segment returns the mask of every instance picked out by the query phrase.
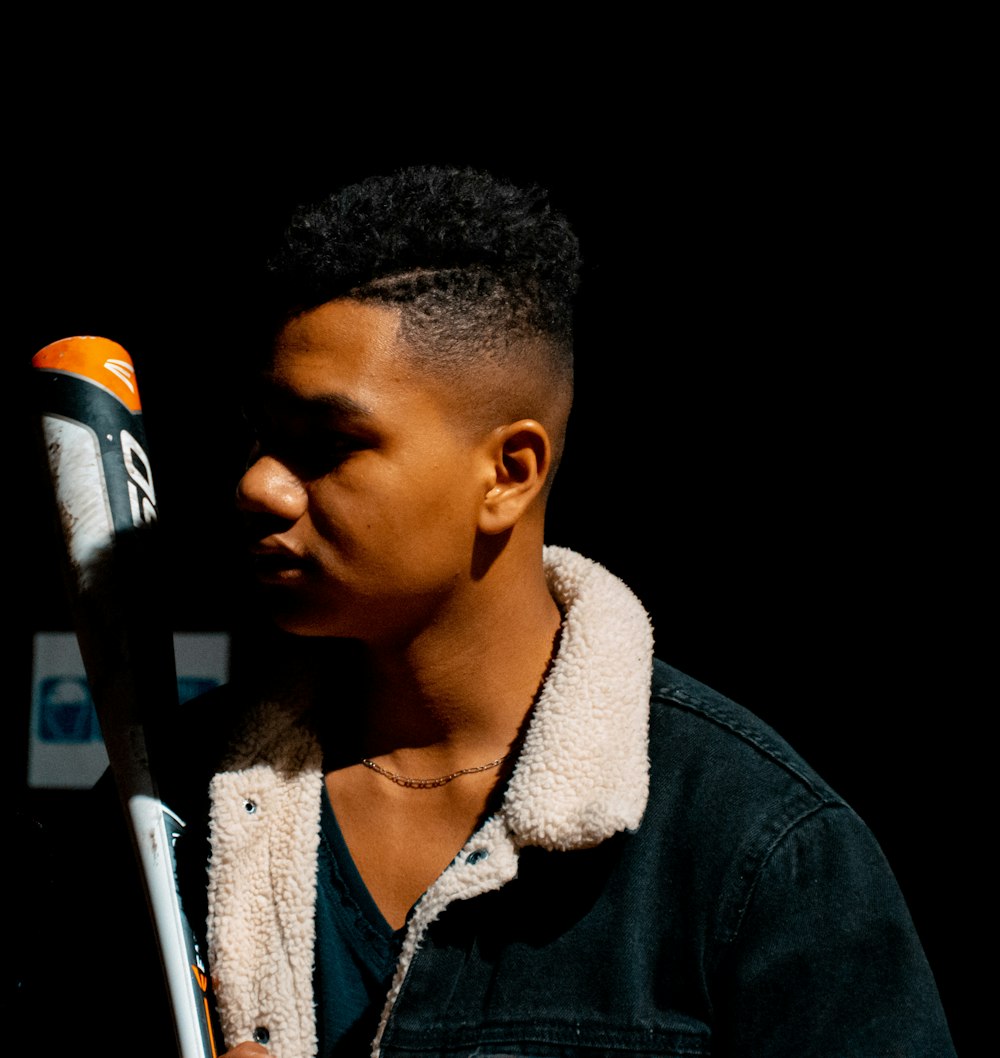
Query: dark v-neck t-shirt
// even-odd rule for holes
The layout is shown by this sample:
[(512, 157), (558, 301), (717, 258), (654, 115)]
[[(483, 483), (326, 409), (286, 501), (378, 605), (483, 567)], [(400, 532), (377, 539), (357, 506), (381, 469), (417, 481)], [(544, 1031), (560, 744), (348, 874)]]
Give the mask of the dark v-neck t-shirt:
[(320, 844), (318, 854), (314, 988), (317, 1004), (317, 1028), (320, 1058), (352, 1058), (369, 1055), (400, 951), (404, 930), (394, 931), (375, 904), (354, 863), (340, 829), (324, 784), (322, 795)]

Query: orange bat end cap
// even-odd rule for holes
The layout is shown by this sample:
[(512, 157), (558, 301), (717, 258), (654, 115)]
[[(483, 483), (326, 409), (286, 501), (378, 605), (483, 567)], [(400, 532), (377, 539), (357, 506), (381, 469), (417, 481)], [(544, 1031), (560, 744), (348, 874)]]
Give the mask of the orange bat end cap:
[(105, 338), (94, 336), (76, 336), (57, 341), (46, 346), (34, 355), (32, 362), (34, 367), (73, 373), (97, 383), (111, 392), (133, 412), (142, 411), (133, 363), (129, 354), (120, 344)]

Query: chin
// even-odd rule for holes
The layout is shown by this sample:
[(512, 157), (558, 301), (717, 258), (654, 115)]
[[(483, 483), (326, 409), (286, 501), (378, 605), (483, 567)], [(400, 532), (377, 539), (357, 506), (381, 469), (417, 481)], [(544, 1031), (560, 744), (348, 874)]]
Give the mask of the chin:
[(324, 618), (298, 613), (279, 612), (272, 609), (270, 613), (270, 621), (282, 631), (293, 636), (304, 638), (352, 638), (351, 632), (342, 624), (330, 621), (328, 617)]
[(367, 639), (371, 633), (370, 621), (362, 622), (350, 619), (349, 615), (332, 612), (328, 606), (320, 611), (299, 607), (279, 607), (271, 606), (268, 611), (271, 622), (285, 633), (302, 638)]

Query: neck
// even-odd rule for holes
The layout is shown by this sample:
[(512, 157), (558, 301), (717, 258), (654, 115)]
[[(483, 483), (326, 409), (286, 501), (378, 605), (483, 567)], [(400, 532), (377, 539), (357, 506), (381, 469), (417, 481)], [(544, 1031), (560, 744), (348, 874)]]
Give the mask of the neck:
[(474, 597), (450, 619), (442, 619), (401, 647), (370, 647), (367, 652), (370, 675), (370, 690), (361, 731), (361, 756), (376, 757), (397, 771), (410, 775), (437, 775), (494, 759), (514, 750), (550, 663), (561, 623), (561, 614), (548, 591), (540, 559), (527, 576), (510, 577), (494, 567), (470, 588)]

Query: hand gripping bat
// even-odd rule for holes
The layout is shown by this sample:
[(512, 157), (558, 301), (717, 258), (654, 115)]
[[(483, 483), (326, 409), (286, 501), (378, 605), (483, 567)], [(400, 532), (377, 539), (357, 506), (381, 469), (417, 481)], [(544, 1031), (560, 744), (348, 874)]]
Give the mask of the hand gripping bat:
[(184, 824), (159, 798), (150, 756), (155, 750), (154, 726), (167, 722), (179, 705), (172, 632), (158, 623), (159, 600), (149, 598), (148, 589), (163, 567), (157, 553), (157, 500), (144, 432), (141, 406), (132, 359), (121, 345), (100, 337), (72, 337), (50, 344), (34, 355), (32, 377), (47, 465), (63, 540), (65, 567), (76, 632), (111, 767), (133, 841), (160, 952), (181, 1058), (214, 1058), (216, 1054), (207, 974), (196, 938), (184, 914), (177, 885), (175, 843), (183, 836)]

